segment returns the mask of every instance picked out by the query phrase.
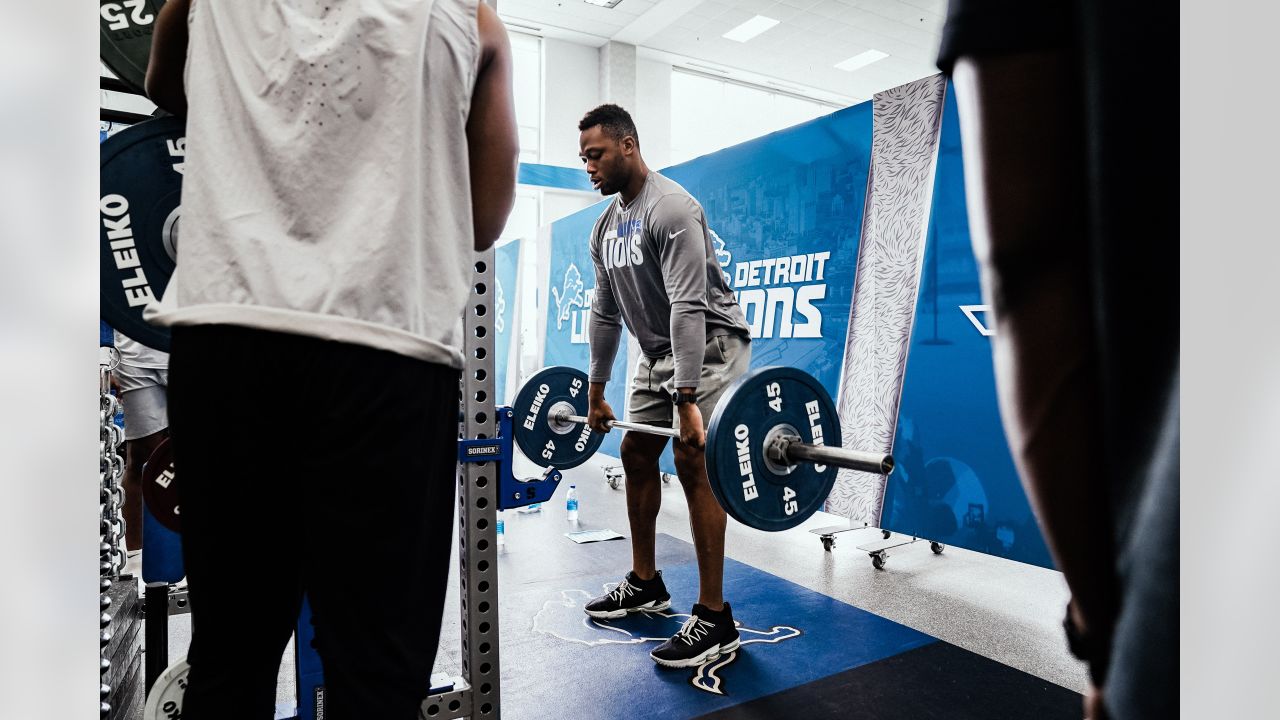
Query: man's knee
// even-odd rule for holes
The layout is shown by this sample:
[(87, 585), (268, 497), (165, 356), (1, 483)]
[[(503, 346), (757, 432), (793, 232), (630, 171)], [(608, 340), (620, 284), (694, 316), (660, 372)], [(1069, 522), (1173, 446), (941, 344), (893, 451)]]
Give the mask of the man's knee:
[(705, 452), (677, 442), (674, 448), (674, 457), (678, 475), (683, 482), (692, 481), (701, 476), (705, 471)]
[(168, 436), (168, 429), (166, 428), (149, 435), (127, 441), (128, 455), (137, 462), (139, 467), (150, 459), (150, 457)]
[(638, 440), (633, 436), (629, 434), (623, 438), (620, 448), (620, 456), (625, 470), (630, 473), (636, 470), (643, 470), (651, 467), (656, 470), (658, 458), (661, 452), (661, 446), (655, 452), (649, 443)]

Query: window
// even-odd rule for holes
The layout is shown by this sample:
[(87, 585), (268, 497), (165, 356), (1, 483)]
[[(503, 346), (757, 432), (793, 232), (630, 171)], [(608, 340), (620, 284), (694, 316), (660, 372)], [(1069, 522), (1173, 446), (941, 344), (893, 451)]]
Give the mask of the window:
[(672, 164), (677, 164), (835, 111), (840, 107), (784, 93), (676, 69), (672, 73), (671, 150)]
[(509, 33), (512, 51), (514, 103), (520, 142), (520, 163), (539, 163), (541, 154), (540, 135), (542, 112), (542, 55), (541, 38), (513, 31)]
[[(542, 94), (542, 38), (509, 30), (513, 64), (513, 84), (514, 106), (519, 138), (521, 163), (539, 163), (541, 154)], [(504, 239), (515, 238), (527, 238), (535, 236), (540, 223), (541, 207), (541, 194), (538, 189), (521, 186), (518, 190), (512, 212), (500, 237)]]

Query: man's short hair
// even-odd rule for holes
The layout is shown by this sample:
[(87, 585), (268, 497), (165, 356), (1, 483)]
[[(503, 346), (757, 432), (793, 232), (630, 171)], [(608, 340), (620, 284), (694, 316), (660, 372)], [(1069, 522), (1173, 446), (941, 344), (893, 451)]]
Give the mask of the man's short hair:
[(621, 107), (615, 104), (603, 104), (589, 111), (579, 123), (579, 130), (584, 131), (592, 127), (600, 126), (605, 133), (615, 140), (620, 141), (627, 136), (634, 138), (638, 147), (639, 144), (638, 131), (629, 113)]

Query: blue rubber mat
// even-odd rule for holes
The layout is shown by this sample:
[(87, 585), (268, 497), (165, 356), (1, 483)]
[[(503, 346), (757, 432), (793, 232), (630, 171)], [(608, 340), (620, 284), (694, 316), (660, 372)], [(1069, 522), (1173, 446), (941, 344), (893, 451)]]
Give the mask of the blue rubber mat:
[[(512, 718), (562, 718), (566, 720), (646, 717), (689, 718), (795, 688), (817, 680), (937, 642), (929, 636), (728, 558), (725, 564), (725, 594), (733, 606), (742, 641), (740, 649), (696, 669), (658, 668), (648, 653), (679, 628), (697, 597), (698, 577), (693, 546), (668, 536), (658, 535), (658, 557), (673, 607), (660, 613), (632, 615), (620, 620), (595, 620), (583, 614), (582, 604), (616, 584), (621, 574), (577, 576), (563, 574), (557, 579), (504, 582), (502, 592), (503, 715)], [(581, 549), (619, 556), (621, 572), (630, 564), (625, 543), (601, 543)]]

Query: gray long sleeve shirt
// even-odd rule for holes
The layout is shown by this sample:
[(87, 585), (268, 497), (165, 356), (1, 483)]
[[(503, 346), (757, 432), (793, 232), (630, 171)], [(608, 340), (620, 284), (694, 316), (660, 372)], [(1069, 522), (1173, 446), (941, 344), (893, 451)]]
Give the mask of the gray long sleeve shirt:
[(591, 312), (589, 381), (608, 382), (624, 324), (638, 342), (644, 355), (653, 359), (674, 354), (676, 387), (698, 387), (706, 343), (714, 336), (733, 334), (750, 337), (745, 318), (717, 262), (702, 206), (677, 183), (651, 170), (639, 195), (625, 208), (619, 195), (597, 220), (589, 243), (596, 274), (596, 288)]

